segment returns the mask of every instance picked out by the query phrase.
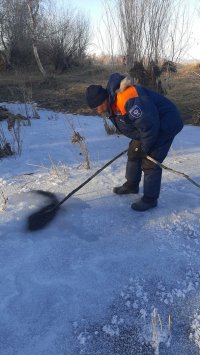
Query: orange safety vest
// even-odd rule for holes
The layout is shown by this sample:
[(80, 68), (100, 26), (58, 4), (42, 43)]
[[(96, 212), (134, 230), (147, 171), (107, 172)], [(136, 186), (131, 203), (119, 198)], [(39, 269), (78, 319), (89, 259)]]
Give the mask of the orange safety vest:
[(118, 93), (117, 94), (115, 101), (112, 105), (112, 110), (115, 115), (125, 115), (126, 113), (125, 105), (129, 99), (135, 98), (139, 96), (137, 91), (135, 87), (134, 86), (130, 86), (123, 91)]

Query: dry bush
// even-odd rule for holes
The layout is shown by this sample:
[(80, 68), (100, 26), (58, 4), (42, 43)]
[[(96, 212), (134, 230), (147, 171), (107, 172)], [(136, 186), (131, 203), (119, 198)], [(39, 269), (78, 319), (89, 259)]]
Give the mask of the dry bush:
[(36, 106), (33, 100), (33, 94), (32, 81), (30, 80), (26, 80), (24, 75), (22, 73), (18, 72), (17, 75), (20, 76), (21, 74), (21, 79), (19, 84), (17, 86), (17, 90), (19, 91), (23, 101), (25, 108), (26, 117), (22, 117), (24, 118), (23, 125), (26, 126), (31, 126), (31, 122), (29, 112), (29, 107), (31, 107), (32, 113), (31, 117), (39, 119), (40, 117), (37, 111)]
[(0, 202), (1, 200), (0, 208), (0, 212), (6, 211), (5, 210), (7, 205), (8, 199), (8, 197), (4, 195), (4, 192), (2, 191), (0, 191)]
[(73, 135), (71, 141), (72, 144), (79, 144), (81, 152), (82, 153), (79, 153), (83, 155), (86, 169), (90, 169), (90, 163), (89, 154), (86, 142), (84, 137), (81, 136), (80, 133), (75, 130), (73, 122), (68, 119), (68, 123), (73, 132)]
[[(4, 144), (0, 143), (0, 158), (2, 158), (13, 155), (15, 153), (12, 150), (10, 143), (6, 143)], [(0, 140), (1, 142), (1, 138), (0, 136)]]
[(11, 113), (6, 111), (4, 112), (7, 112), (7, 118), (6, 116), (7, 121), (7, 125), (8, 131), (9, 131), (12, 138), (12, 142), (11, 144), (5, 134), (4, 129), (2, 125), (0, 125), (0, 158), (9, 156), (17, 154), (17, 155), (21, 155), (22, 150), (22, 146), (21, 131), (22, 121), (24, 124), (24, 116), (20, 115), (21, 114), (15, 115)]
[(90, 165), (89, 154), (85, 139), (85, 138), (80, 135), (79, 132), (78, 132), (74, 130), (74, 131), (71, 142), (73, 143), (71, 144), (76, 144), (78, 143), (80, 147), (81, 153), (83, 155), (86, 169), (90, 169)]
[[(33, 85), (32, 78), (24, 72), (18, 69), (13, 76), (7, 77), (7, 80), (5, 84), (5, 89), (9, 95), (5, 97), (5, 101), (15, 101), (13, 102), (19, 101), (24, 104), (25, 114), (24, 116), (20, 114), (15, 115), (9, 112), (6, 113), (4, 107), (0, 107), (0, 118), (3, 114), (10, 122), (15, 120), (16, 118), (22, 121), (23, 126), (31, 126), (31, 118), (39, 119), (40, 118), (39, 114), (37, 110), (37, 106), (33, 98)], [(12, 122), (11, 127), (12, 129)]]
[(49, 175), (51, 176), (53, 175), (59, 178), (66, 178), (67, 174), (68, 174), (68, 170), (67, 167), (60, 162), (59, 162), (56, 164), (53, 160), (51, 156), (49, 154), (49, 158), (51, 163), (51, 168), (49, 170)]
[(40, 84), (41, 89), (57, 89), (58, 84), (56, 79), (55, 76), (47, 76), (47, 78), (46, 76)]
[(196, 110), (194, 110), (192, 116), (192, 125), (199, 126), (200, 126), (200, 109)]
[(74, 131), (74, 133), (71, 140), (72, 144), (74, 144), (82, 142), (84, 138), (79, 134), (79, 132)]
[(15, 148), (15, 154), (16, 154), (20, 156), (22, 152), (22, 144), (23, 142), (21, 136), (21, 122), (18, 118), (17, 120), (16, 118), (15, 123), (11, 131), (11, 132), (13, 139), (13, 145)]
[(12, 150), (10, 143), (8, 142), (6, 137), (4, 133), (4, 131), (2, 125), (0, 125), (0, 158), (1, 158), (13, 155), (15, 153)]
[(174, 74), (177, 73), (177, 66), (175, 62), (165, 60), (163, 63), (156, 63), (155, 61), (151, 61), (146, 67), (142, 61), (135, 61), (132, 67), (129, 72), (132, 79), (135, 84), (139, 84), (150, 88), (158, 92), (163, 95), (167, 95), (167, 91), (171, 86), (171, 80)]
[(80, 133), (75, 130), (74, 125), (72, 121), (68, 120), (68, 123), (73, 132), (73, 135), (71, 140), (72, 144), (79, 144), (81, 152), (80, 154), (82, 154), (84, 158), (84, 164), (86, 168), (86, 169), (90, 169), (90, 161), (89, 154), (86, 142), (84, 137), (81, 136)]
[(167, 344), (170, 339), (171, 335), (171, 317), (169, 314), (168, 319), (167, 327), (166, 324), (164, 327), (161, 317), (156, 308), (155, 307), (152, 313), (152, 317), (151, 321), (152, 325), (152, 333), (151, 344), (155, 352), (155, 354), (158, 354), (159, 350), (160, 343), (166, 342)]
[[(55, 179), (63, 180), (67, 180), (66, 179), (69, 173), (69, 168), (60, 161), (59, 162), (55, 162), (51, 156), (49, 153), (49, 156), (50, 166), (45, 166), (44, 164), (40, 165), (36, 164), (27, 164), (41, 169), (45, 171), (47, 173), (45, 174), (44, 175), (44, 181), (51, 180), (53, 180), (55, 183)], [(34, 181), (38, 181), (37, 180), (36, 178), (35, 180), (27, 181), (21, 188), (29, 184), (33, 184)], [(35, 173), (31, 173), (32, 176)]]
[(119, 134), (119, 132), (115, 126), (114, 125), (110, 125), (107, 120), (106, 118), (103, 118), (104, 123), (104, 127), (106, 132), (108, 135)]

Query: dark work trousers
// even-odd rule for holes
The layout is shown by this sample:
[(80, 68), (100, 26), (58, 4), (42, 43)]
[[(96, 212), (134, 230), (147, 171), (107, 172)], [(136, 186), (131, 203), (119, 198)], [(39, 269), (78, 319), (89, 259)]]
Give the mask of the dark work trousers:
[[(152, 201), (158, 199), (160, 192), (162, 173), (162, 169), (154, 163), (145, 158), (143, 159), (135, 158), (133, 152), (133, 141), (131, 141), (129, 145), (128, 154), (128, 159), (126, 169), (126, 178), (129, 185), (135, 186), (139, 186), (141, 178), (142, 170), (144, 174), (143, 195), (143, 199), (147, 201)], [(160, 162), (164, 162), (163, 161), (167, 155), (174, 138), (174, 136), (165, 136), (161, 135), (157, 141), (149, 155), (153, 158)]]

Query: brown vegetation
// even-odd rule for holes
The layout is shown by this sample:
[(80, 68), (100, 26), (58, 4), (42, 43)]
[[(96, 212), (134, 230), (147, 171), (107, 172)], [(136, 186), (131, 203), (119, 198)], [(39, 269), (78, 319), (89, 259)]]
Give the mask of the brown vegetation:
[(25, 95), (24, 90), (31, 91), (31, 101), (35, 101), (39, 106), (51, 109), (57, 111), (63, 111), (71, 113), (78, 113), (87, 114), (91, 113), (86, 104), (85, 99), (85, 88), (92, 83), (96, 83), (105, 84), (108, 77), (113, 70), (111, 67), (107, 68), (96, 66), (95, 67), (77, 68), (72, 69), (61, 75), (54, 75), (54, 79), (51, 83), (51, 85), (45, 81), (38, 71), (30, 73), (24, 72), (5, 72), (1, 73), (0, 90), (0, 101), (17, 101), (24, 102), (24, 96), (28, 97), (29, 95)]
[[(72, 69), (61, 75), (54, 75), (54, 79), (51, 83), (47, 85), (43, 78), (38, 72), (28, 73), (1, 73), (0, 92), (1, 101), (24, 101), (24, 90), (31, 90), (31, 101), (36, 103), (41, 107), (49, 108), (49, 109), (77, 114), (92, 114), (92, 112), (87, 106), (85, 100), (85, 90), (88, 85), (93, 84), (97, 84), (106, 85), (109, 75), (114, 72), (118, 71), (125, 74), (129, 74), (125, 66), (89, 66), (81, 68)], [(198, 64), (179, 65), (177, 73), (173, 73), (169, 76), (164, 73), (162, 78), (164, 83), (166, 83), (168, 92), (167, 96), (176, 103), (183, 115), (184, 121), (188, 123), (192, 121), (200, 110), (199, 98), (200, 94), (200, 68)], [(22, 87), (26, 89), (21, 90)]]
[(168, 93), (168, 97), (174, 101), (177, 105), (181, 112), (185, 123), (197, 124), (196, 120), (200, 113), (200, 100), (199, 102), (200, 94), (200, 75), (200, 68), (199, 63), (195, 64), (190, 64), (184, 65), (180, 67), (177, 74), (173, 78), (172, 85)]

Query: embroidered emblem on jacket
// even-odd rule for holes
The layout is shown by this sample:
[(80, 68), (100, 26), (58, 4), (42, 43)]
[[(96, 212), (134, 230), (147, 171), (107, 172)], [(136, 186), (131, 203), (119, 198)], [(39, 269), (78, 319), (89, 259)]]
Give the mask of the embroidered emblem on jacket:
[(133, 118), (137, 119), (141, 117), (142, 115), (142, 111), (139, 106), (135, 105), (130, 109), (129, 113)]

